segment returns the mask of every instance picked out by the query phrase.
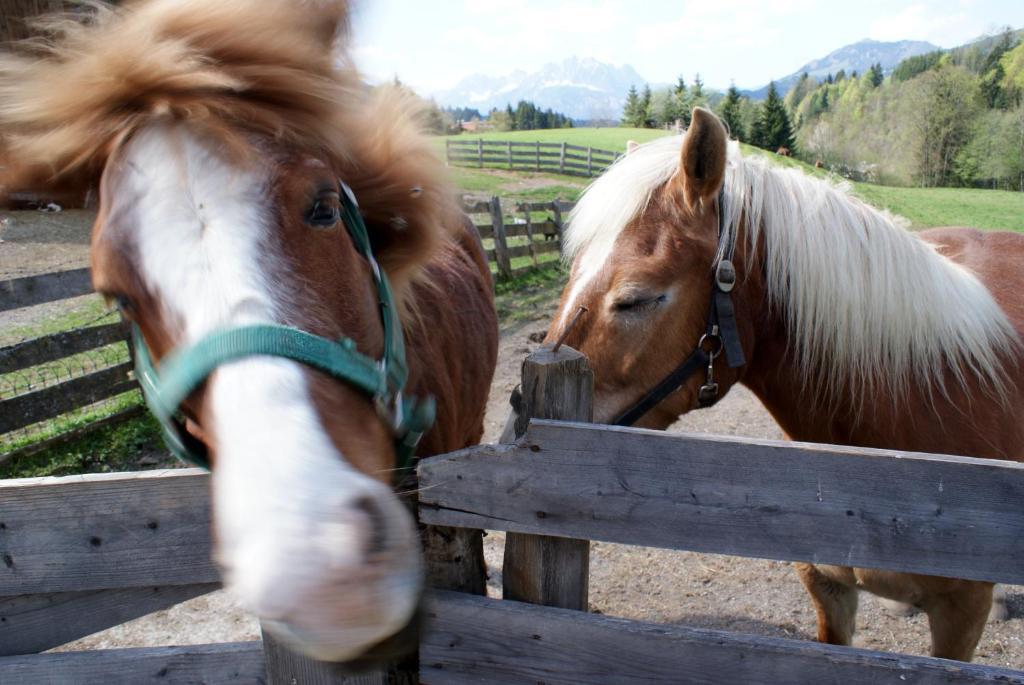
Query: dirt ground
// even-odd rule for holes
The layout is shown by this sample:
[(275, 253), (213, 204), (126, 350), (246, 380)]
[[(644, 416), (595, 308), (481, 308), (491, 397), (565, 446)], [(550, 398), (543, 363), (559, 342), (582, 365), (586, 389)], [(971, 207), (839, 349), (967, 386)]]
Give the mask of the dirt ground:
[[(814, 619), (810, 603), (788, 563), (593, 543), (591, 567), (591, 609), (600, 613), (660, 623), (678, 624), (800, 639), (813, 639)], [(61, 650), (184, 644), (255, 639), (260, 635), (256, 621), (235, 606), (219, 591), (69, 644)], [(88, 215), (14, 215), (6, 226), (0, 212), (0, 279), (86, 264)], [(529, 336), (543, 329), (555, 306), (551, 297), (517, 324), (502, 331), (498, 367), (488, 407), (485, 440), (496, 441), (503, 427), (509, 393), (518, 381), (520, 361), (538, 345)], [(670, 430), (776, 439), (783, 437), (772, 419), (750, 392), (738, 387), (714, 408), (692, 413), (673, 426)], [(929, 642), (925, 616), (895, 617), (886, 613), (874, 597), (862, 594), (856, 645), (868, 648), (926, 655)], [(976, 662), (1024, 669), (1024, 588), (1009, 587), (1010, 621), (989, 624), (978, 650)], [(494, 532), (485, 539), (492, 595), (500, 593), (500, 569), (504, 536)], [(13, 324), (11, 319), (0, 315), (0, 329)]]

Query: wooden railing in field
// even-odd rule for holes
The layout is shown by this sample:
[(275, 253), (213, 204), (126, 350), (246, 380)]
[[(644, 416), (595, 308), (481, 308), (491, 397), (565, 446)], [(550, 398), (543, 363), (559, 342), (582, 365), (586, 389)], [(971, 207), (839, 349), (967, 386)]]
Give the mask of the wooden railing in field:
[(564, 143), (502, 141), (462, 138), (446, 138), (446, 161), (451, 165), (459, 166), (492, 167), (590, 177), (598, 175), (623, 154), (612, 151)]
[[(486, 200), (463, 197), (461, 208), (473, 219), (483, 241), (488, 261), (495, 265), (495, 275), (500, 280), (510, 279), (553, 260), (542, 256), (551, 253), (561, 256), (563, 227), (566, 215), (574, 207), (574, 203), (557, 200), (550, 202), (520, 202), (504, 209), (500, 198), (496, 196)], [(480, 215), (486, 215), (488, 223), (478, 223)], [(533, 217), (540, 212), (544, 217), (541, 221)], [(523, 218), (516, 221), (515, 214), (521, 214)], [(506, 220), (506, 215), (512, 215), (513, 221)]]

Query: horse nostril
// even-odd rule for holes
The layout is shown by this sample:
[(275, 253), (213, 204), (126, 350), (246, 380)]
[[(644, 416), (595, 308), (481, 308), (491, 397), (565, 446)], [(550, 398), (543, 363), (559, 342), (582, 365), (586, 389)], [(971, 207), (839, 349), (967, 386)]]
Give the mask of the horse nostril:
[(354, 507), (365, 514), (368, 518), (369, 527), (365, 540), (364, 553), (369, 556), (385, 551), (387, 545), (388, 515), (372, 497), (364, 496), (354, 502)]

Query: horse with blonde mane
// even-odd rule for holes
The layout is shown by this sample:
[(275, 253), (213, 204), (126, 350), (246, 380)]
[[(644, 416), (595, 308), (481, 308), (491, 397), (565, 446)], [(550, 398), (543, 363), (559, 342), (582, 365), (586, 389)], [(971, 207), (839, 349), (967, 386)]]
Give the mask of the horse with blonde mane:
[[(959, 228), (908, 233), (890, 215), (876, 210), (829, 183), (742, 154), (715, 115), (697, 108), (687, 134), (646, 143), (616, 163), (586, 191), (570, 218), (566, 244), (574, 266), (546, 340), (559, 339), (582, 306), (588, 310), (564, 341), (588, 356), (595, 375), (595, 421), (663, 429), (690, 410), (713, 403), (738, 382), (750, 387), (790, 438), (805, 441), (1016, 460), (1024, 459), (1024, 382), (1021, 337), (1024, 330), (1024, 236)], [(929, 615), (934, 656), (970, 661), (984, 627), (992, 600), (991, 583), (865, 569), (796, 564), (817, 612), (819, 641), (849, 645), (853, 636), (859, 589), (916, 606)]]
[[(417, 446), (420, 456), (446, 452), (478, 442), (497, 352), (497, 326), (489, 271), (477, 234), (457, 207), (443, 167), (419, 127), (419, 105), (397, 89), (368, 92), (346, 57), (348, 9), (342, 0), (153, 0), (112, 9), (98, 4), (84, 22), (58, 18), (45, 23), (46, 36), (0, 56), (0, 152), (9, 164), (5, 187), (71, 179), (100, 181), (99, 204), (91, 251), (94, 288), (119, 306), (137, 330), (140, 380), (175, 449), (211, 465), (214, 553), (228, 590), (275, 633), (315, 658), (350, 661), (402, 631), (412, 621), (422, 593), (423, 567), (416, 521), (391, 486), (400, 455)], [(436, 421), (429, 431), (429, 397), (436, 401)]]

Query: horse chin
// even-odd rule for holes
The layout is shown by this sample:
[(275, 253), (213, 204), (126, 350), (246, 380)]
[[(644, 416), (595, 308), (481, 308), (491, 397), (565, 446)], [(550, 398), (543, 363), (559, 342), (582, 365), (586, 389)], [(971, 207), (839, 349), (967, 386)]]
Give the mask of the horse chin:
[(264, 628), (291, 648), (314, 660), (330, 664), (339, 674), (364, 672), (386, 663), (395, 662), (415, 652), (418, 646), (424, 617), (422, 592), (416, 608), (406, 624), (391, 634), (369, 644), (350, 644), (339, 638), (337, 642), (329, 639), (317, 639), (283, 622), (263, 620), (262, 624)]

